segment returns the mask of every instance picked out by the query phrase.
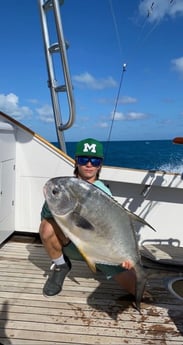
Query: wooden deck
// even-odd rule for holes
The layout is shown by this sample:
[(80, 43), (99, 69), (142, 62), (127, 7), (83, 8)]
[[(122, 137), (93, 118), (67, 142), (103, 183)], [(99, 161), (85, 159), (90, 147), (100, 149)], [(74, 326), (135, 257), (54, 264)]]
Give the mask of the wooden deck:
[(142, 303), (142, 314), (134, 309), (130, 301), (124, 299), (125, 292), (120, 289), (113, 281), (107, 281), (101, 274), (93, 275), (84, 262), (73, 262), (72, 271), (65, 281), (62, 293), (54, 298), (45, 298), (42, 294), (42, 288), (46, 278), (46, 271), (49, 267), (50, 262), (41, 243), (26, 239), (22, 242), (15, 238), (6, 242), (0, 249), (0, 344), (7, 345), (54, 345), (59, 344), (66, 345), (97, 344), (124, 345), (128, 344), (183, 345), (183, 302), (172, 295), (166, 288), (164, 282), (166, 275), (156, 275), (148, 281), (146, 289), (147, 295)]

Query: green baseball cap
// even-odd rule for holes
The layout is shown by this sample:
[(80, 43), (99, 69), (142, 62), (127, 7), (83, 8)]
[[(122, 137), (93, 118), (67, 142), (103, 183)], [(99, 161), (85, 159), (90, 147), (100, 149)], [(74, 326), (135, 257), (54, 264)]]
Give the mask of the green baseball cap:
[(75, 156), (89, 156), (103, 158), (103, 146), (100, 142), (96, 140), (91, 138), (87, 138), (77, 143), (76, 149)]

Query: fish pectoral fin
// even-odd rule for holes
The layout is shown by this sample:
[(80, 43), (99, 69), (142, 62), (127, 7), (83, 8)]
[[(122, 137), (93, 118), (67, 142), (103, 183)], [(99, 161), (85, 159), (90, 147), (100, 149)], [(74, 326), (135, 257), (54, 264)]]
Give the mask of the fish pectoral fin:
[(94, 228), (92, 224), (86, 219), (76, 212), (73, 212), (72, 215), (72, 219), (75, 225), (78, 227), (82, 228), (86, 230), (94, 230)]
[(83, 249), (78, 247), (78, 249), (86, 262), (91, 270), (95, 273), (96, 273), (96, 266), (94, 262), (89, 258), (88, 257), (84, 251), (82, 250)]

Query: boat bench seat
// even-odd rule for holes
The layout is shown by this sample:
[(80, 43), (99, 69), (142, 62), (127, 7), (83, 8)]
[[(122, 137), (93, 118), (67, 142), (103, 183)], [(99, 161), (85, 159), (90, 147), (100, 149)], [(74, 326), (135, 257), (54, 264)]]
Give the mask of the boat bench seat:
[(140, 250), (141, 255), (146, 258), (159, 263), (163, 264), (174, 265), (178, 265), (183, 266), (183, 247), (180, 247), (168, 244), (148, 244), (150, 243), (141, 245)]

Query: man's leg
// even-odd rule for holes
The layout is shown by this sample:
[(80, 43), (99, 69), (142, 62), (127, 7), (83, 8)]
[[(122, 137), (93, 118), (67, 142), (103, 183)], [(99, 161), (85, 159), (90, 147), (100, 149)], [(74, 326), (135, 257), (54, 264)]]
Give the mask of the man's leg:
[(123, 288), (129, 293), (135, 296), (136, 288), (136, 276), (135, 271), (132, 267), (130, 270), (126, 270), (117, 274), (113, 276), (113, 279)]
[(63, 234), (58, 226), (54, 220), (50, 218), (51, 219), (43, 219), (40, 225), (40, 229), (39, 230), (41, 239), (44, 246), (48, 254), (52, 261), (51, 269), (51, 273), (46, 282), (43, 288), (43, 294), (47, 296), (53, 296), (59, 294), (62, 289), (63, 283), (66, 276), (69, 272), (71, 268), (71, 264), (68, 258), (63, 255), (62, 249), (63, 245), (67, 244), (68, 241)]

